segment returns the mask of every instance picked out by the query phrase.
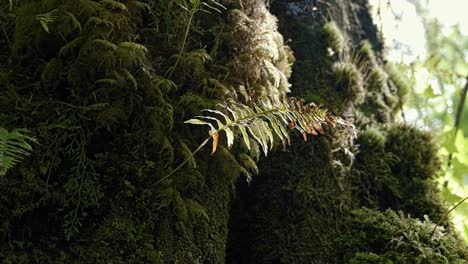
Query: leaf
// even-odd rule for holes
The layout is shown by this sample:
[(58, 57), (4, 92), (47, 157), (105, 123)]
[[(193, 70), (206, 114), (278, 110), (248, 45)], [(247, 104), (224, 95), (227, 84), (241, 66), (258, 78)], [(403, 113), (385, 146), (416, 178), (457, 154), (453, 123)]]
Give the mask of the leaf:
[(192, 124), (205, 124), (211, 127), (210, 134), (213, 138), (213, 146), (212, 155), (216, 150), (219, 137), (219, 132), (225, 130), (227, 136), (228, 148), (233, 147), (235, 136), (235, 128), (239, 128), (241, 134), (244, 142), (250, 151), (251, 145), (251, 136), (259, 143), (265, 155), (274, 147), (275, 134), (279, 137), (282, 142), (283, 146), (290, 145), (290, 138), (287, 131), (287, 124), (292, 129), (297, 129), (302, 135), (305, 141), (307, 141), (307, 134), (316, 135), (326, 133), (323, 129), (324, 124), (334, 128), (338, 124), (355, 128), (352, 124), (338, 117), (332, 115), (325, 109), (312, 103), (305, 105), (303, 100), (292, 97), (286, 97), (279, 99), (276, 97), (267, 97), (265, 98), (259, 98), (249, 106), (236, 102), (230, 98), (226, 104), (217, 104), (218, 107), (225, 109), (227, 114), (219, 110), (207, 109), (202, 110), (206, 112), (224, 116), (224, 121), (212, 116), (195, 116), (200, 119), (191, 119), (185, 122)]
[(184, 122), (184, 123), (188, 124), (201, 125), (207, 125), (210, 123), (197, 119), (190, 119)]
[(227, 127), (225, 127), (224, 130), (225, 131), (227, 136), (228, 148), (231, 148), (234, 142), (234, 135), (231, 129)]
[(211, 155), (212, 155), (216, 152), (219, 138), (219, 134), (216, 132), (212, 134), (213, 142), (212, 147), (212, 151)]
[(250, 143), (250, 139), (246, 130), (244, 126), (240, 124), (237, 124), (237, 125), (239, 128), (242, 134), (244, 141), (244, 142), (248, 149), (249, 151), (251, 148)]

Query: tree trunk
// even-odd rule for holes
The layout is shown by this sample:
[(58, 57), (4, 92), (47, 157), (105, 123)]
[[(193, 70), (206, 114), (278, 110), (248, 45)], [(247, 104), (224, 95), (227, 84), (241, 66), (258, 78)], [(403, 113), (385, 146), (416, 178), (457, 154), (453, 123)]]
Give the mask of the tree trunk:
[[(40, 143), (33, 145), (34, 152), (0, 179), (0, 263), (418, 263), (463, 263), (468, 260), (468, 250), (452, 229), (436, 187), (439, 162), (430, 134), (396, 122), (408, 84), (392, 65), (383, 62), (382, 45), (365, 0), (339, 1), (302, 1), (274, 0), (269, 7), (261, 0), (189, 1), (63, 0), (18, 1), (0, 4), (1, 47), (0, 52), (0, 126), (11, 129), (25, 126)], [(283, 150), (276, 142), (282, 141), (275, 136), (274, 149), (264, 158), (258, 132), (249, 132), (250, 148), (243, 142), (244, 136), (234, 128), (235, 138), (231, 149), (229, 134), (220, 131), (217, 150), (210, 155), (211, 147), (203, 146), (196, 152), (200, 143), (211, 136), (204, 127), (193, 126), (183, 122), (201, 115), (225, 119), (202, 109), (218, 109), (229, 115), (225, 105), (232, 101), (250, 107), (267, 96), (275, 101), (287, 95), (313, 102), (354, 124), (355, 129), (349, 126), (325, 127), (323, 133), (304, 141), (301, 134), (291, 131), (291, 145)]]

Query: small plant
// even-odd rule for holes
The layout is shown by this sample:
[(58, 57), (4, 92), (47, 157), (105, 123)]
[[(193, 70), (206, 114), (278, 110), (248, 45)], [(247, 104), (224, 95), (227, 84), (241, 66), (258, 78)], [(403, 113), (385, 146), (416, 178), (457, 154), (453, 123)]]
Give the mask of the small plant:
[(10, 132), (4, 128), (0, 126), (0, 176), (4, 176), (6, 172), (22, 160), (24, 157), (29, 155), (32, 150), (32, 146), (27, 141), (36, 142), (35, 139), (27, 135), (29, 131), (25, 129), (14, 129)]
[(177, 55), (175, 64), (170, 68), (167, 74), (167, 78), (169, 79), (178, 65), (183, 53), (184, 53), (187, 40), (192, 24), (194, 16), (198, 11), (202, 11), (210, 14), (209, 10), (213, 10), (221, 14), (220, 8), (225, 10), (226, 8), (215, 0), (211, 0), (211, 5), (201, 0), (190, 0), (191, 5), (192, 5), (190, 10), (185, 7), (181, 5), (180, 6), (189, 13), (189, 17), (182, 42), (178, 55)]

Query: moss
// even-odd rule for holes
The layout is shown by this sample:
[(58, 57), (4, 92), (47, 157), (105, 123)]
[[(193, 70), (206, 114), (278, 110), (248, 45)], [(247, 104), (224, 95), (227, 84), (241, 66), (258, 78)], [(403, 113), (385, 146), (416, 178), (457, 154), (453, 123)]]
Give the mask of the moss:
[(456, 235), (439, 228), (432, 234), (434, 228), (433, 223), (426, 219), (422, 221), (418, 219), (413, 218), (402, 215), (398, 216), (394, 211), (388, 210), (383, 213), (375, 210), (367, 209), (359, 209), (353, 211), (349, 221), (349, 238), (344, 238), (350, 251), (345, 254), (343, 263), (445, 263), (463, 263), (467, 261), (468, 257), (468, 249)]
[(357, 59), (359, 64), (364, 64), (368, 66), (369, 67), (375, 66), (377, 62), (376, 60), (376, 56), (373, 48), (371, 44), (368, 40), (365, 40), (361, 41), (360, 46), (357, 52)]
[(344, 98), (350, 102), (348, 103), (358, 104), (363, 102), (364, 96), (363, 80), (360, 71), (356, 68), (355, 64), (342, 62), (337, 62), (332, 65), (332, 67), (334, 86), (340, 96)]
[(370, 128), (362, 132), (356, 142), (359, 146), (359, 152), (356, 156), (353, 169), (353, 195), (357, 201), (357, 206), (364, 206), (374, 208), (380, 208), (384, 209), (393, 206), (400, 197), (401, 199), (399, 180), (391, 174), (391, 166), (398, 158), (390, 153), (385, 152), (384, 147), (386, 140), (386, 136), (384, 132), (376, 128)]
[(408, 79), (396, 65), (391, 63), (387, 62), (385, 66), (385, 70), (387, 73), (392, 83), (395, 87), (396, 91), (396, 95), (397, 95), (399, 100), (399, 104), (403, 105), (406, 101), (407, 99), (407, 95), (411, 88), (410, 86), (410, 82)]
[(345, 39), (342, 32), (341, 31), (335, 21), (331, 21), (326, 23), (323, 27), (327, 40), (329, 47), (335, 52), (340, 53), (344, 51), (345, 47)]
[(360, 150), (354, 165), (353, 180), (355, 187), (355, 195), (358, 199), (358, 205), (374, 208), (400, 210), (415, 217), (422, 218), (427, 214), (433, 222), (439, 222), (446, 211), (441, 200), (437, 187), (436, 180), (440, 167), (440, 162), (430, 133), (420, 131), (410, 126), (396, 125), (385, 129), (371, 128), (363, 132), (358, 139)]
[[(340, 233), (340, 218), (347, 208), (347, 193), (336, 190), (336, 179), (332, 176), (336, 171), (332, 165), (331, 156), (331, 145), (326, 137), (317, 137), (309, 142), (301, 144), (295, 144), (286, 152), (271, 153), (268, 159), (261, 162), (259, 167), (261, 175), (255, 178), (250, 187), (240, 185), (240, 189), (232, 216), (230, 229), (237, 235), (230, 238), (231, 252), (227, 263), (307, 263), (313, 260), (318, 263), (333, 263), (338, 245), (334, 240)], [(302, 140), (298, 137), (293, 137), (294, 142)]]
[(384, 70), (379, 67), (373, 67), (368, 75), (367, 82), (367, 90), (371, 92), (374, 91), (381, 91), (388, 90), (387, 85), (387, 79), (388, 77)]
[(384, 150), (398, 157), (399, 161), (391, 166), (392, 174), (397, 175), (401, 183), (402, 200), (400, 206), (397, 208), (416, 217), (422, 218), (424, 215), (428, 215), (432, 221), (436, 222), (440, 221), (446, 210), (441, 199), (437, 186), (437, 179), (440, 169), (440, 161), (438, 157), (435, 143), (430, 133), (426, 132), (420, 131), (413, 127), (405, 125), (399, 125), (387, 129), (387, 139)]
[(377, 254), (373, 253), (365, 252), (359, 252), (354, 255), (349, 261), (350, 264), (391, 264), (394, 263), (390, 260)]
[[(365, 103), (360, 106), (360, 110), (367, 116), (369, 117), (368, 121), (372, 124), (377, 123), (383, 124), (384, 123), (389, 123), (393, 122), (393, 116), (390, 107), (386, 104), (384, 94), (381, 92), (371, 92), (366, 95)], [(365, 124), (368, 125), (368, 123)]]

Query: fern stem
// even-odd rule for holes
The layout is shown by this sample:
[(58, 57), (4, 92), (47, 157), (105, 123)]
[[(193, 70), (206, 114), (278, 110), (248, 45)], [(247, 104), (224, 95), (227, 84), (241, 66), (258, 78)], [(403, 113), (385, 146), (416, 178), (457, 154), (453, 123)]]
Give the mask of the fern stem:
[(196, 5), (195, 3), (193, 7), (190, 11), (190, 15), (189, 19), (184, 35), (183, 41), (180, 49), (175, 63), (173, 67), (171, 67), (168, 74), (167, 75), (167, 79), (170, 79), (179, 62), (183, 52), (184, 52), (187, 40), (190, 30), (194, 15), (197, 11), (198, 9), (199, 1)]
[[(176, 172), (182, 168), (189, 160), (187, 157), (186, 159), (173, 170), (165, 176), (152, 185), (155, 186), (156, 186), (167, 179), (171, 176)], [(203, 148), (208, 142), (211, 138), (211, 136), (210, 136), (203, 141), (193, 153), (192, 151), (192, 156), (193, 156)]]

